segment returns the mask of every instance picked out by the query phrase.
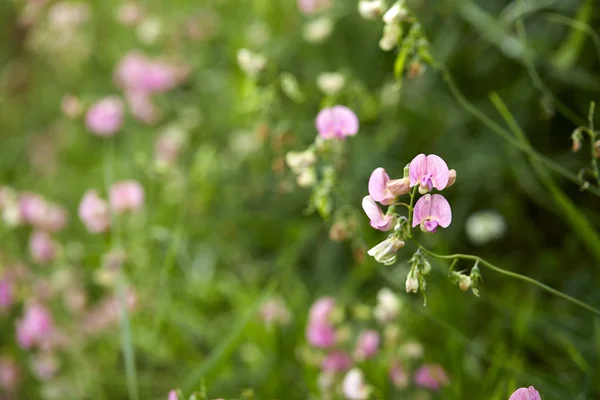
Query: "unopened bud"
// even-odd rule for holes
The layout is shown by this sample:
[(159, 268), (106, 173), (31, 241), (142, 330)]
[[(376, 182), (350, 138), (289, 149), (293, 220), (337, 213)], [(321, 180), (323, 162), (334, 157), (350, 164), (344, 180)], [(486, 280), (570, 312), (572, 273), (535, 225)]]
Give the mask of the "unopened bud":
[(409, 64), (407, 72), (407, 75), (409, 79), (413, 79), (418, 77), (422, 75), (425, 70), (425, 69), (424, 65), (420, 62), (418, 61), (414, 61)]
[(467, 291), (472, 285), (472, 280), (470, 276), (462, 274), (461, 273), (458, 279), (458, 285), (461, 291)]
[(455, 184), (457, 174), (455, 170), (454, 169), (450, 169), (452, 170), (449, 170), (449, 177), (448, 182), (446, 188), (450, 187)]
[(410, 192), (410, 182), (409, 178), (404, 178), (400, 179), (390, 180), (386, 183), (386, 187), (394, 196), (398, 196), (406, 194)]
[(374, 247), (367, 252), (367, 254), (375, 258), (377, 262), (387, 265), (394, 263), (396, 259), (396, 253), (406, 244), (403, 240), (396, 236), (392, 235), (385, 240)]
[(412, 292), (416, 294), (419, 288), (419, 282), (417, 278), (409, 275), (406, 281), (406, 292), (408, 293)]
[(344, 223), (339, 221), (334, 223), (331, 227), (329, 232), (329, 236), (330, 240), (337, 242), (341, 242), (347, 239), (349, 231), (348, 233), (347, 225)]
[(404, 6), (403, 1), (398, 1), (383, 15), (383, 19), (384, 23), (389, 24), (397, 23), (403, 20), (407, 16), (408, 12)]
[(358, 4), (358, 10), (360, 15), (365, 19), (374, 19), (380, 17), (384, 13), (385, 9), (385, 2), (382, 0), (360, 0)]
[(297, 178), (297, 182), (298, 186), (305, 188), (313, 186), (316, 182), (317, 178), (316, 172), (314, 168), (310, 168), (303, 171), (299, 174)]
[(386, 51), (390, 51), (396, 47), (398, 43), (398, 39), (402, 32), (400, 25), (394, 23), (392, 24), (387, 24), (384, 26), (383, 35), (379, 42), (379, 46), (382, 50)]
[(572, 143), (572, 152), (577, 152), (581, 149), (582, 145), (582, 137), (580, 129), (576, 129), (571, 135)]
[(285, 156), (285, 161), (288, 166), (294, 173), (298, 174), (315, 164), (316, 160), (315, 153), (311, 150), (305, 150), (307, 151), (299, 152), (289, 151)]
[(306, 41), (312, 43), (318, 43), (323, 41), (328, 38), (331, 34), (334, 27), (334, 23), (332, 19), (327, 17), (318, 17), (305, 25), (303, 29), (303, 36)]
[(430, 263), (427, 259), (423, 259), (423, 262), (421, 271), (424, 276), (429, 274), (431, 271), (432, 267)]

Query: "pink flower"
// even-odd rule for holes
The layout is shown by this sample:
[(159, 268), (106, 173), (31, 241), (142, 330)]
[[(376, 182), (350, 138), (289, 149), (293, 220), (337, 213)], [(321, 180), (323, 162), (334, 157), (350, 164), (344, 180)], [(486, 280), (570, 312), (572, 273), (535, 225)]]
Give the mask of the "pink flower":
[(134, 118), (147, 125), (152, 125), (159, 121), (161, 115), (160, 112), (152, 101), (151, 96), (147, 93), (143, 92), (129, 91), (125, 94), (127, 103)]
[(387, 231), (393, 228), (396, 222), (393, 215), (384, 215), (382, 211), (372, 198), (369, 196), (364, 196), (362, 203), (362, 207), (366, 214), (370, 220), (370, 225), (374, 228), (383, 231)]
[(405, 194), (410, 191), (409, 180), (404, 178), (401, 179), (391, 180), (386, 172), (383, 168), (378, 168), (373, 171), (370, 177), (368, 185), (369, 194), (373, 200), (382, 204), (383, 205), (390, 205), (394, 203), (397, 196)]
[(13, 301), (13, 285), (11, 280), (7, 278), (0, 278), (0, 313), (4, 311), (9, 309), (12, 305)]
[(314, 323), (330, 323), (329, 319), (335, 308), (335, 300), (330, 297), (322, 297), (313, 303), (310, 310), (309, 315), (309, 322)]
[(17, 321), (16, 329), (17, 333), (17, 339), (20, 346), (24, 349), (29, 349), (36, 345), (41, 346), (49, 339), (50, 339), (53, 332), (54, 326), (52, 317), (48, 310), (42, 306), (37, 304), (32, 304), (26, 308), (24, 317)]
[(24, 221), (35, 227), (45, 231), (54, 232), (62, 230), (67, 225), (67, 213), (65, 209), (59, 205), (47, 202), (44, 198), (36, 194), (24, 193), (19, 198), (20, 211)]
[(58, 371), (59, 367), (58, 361), (56, 357), (49, 353), (42, 353), (33, 357), (32, 366), (33, 370), (36, 376), (40, 379), (45, 381), (49, 380), (55, 376)]
[(0, 388), (10, 392), (14, 390), (19, 382), (20, 376), (19, 369), (17, 364), (14, 359), (3, 355), (0, 359)]
[(90, 233), (100, 233), (106, 231), (110, 225), (110, 217), (108, 204), (98, 196), (96, 190), (91, 189), (86, 191), (79, 205), (78, 212), (80, 218)]
[(418, 200), (414, 208), (414, 212), (412, 224), (413, 228), (420, 224), (422, 229), (427, 232), (435, 233), (438, 226), (445, 228), (450, 225), (452, 218), (451, 208), (447, 200), (441, 194), (433, 194), (435, 195), (426, 194)]
[(344, 372), (350, 369), (352, 365), (352, 360), (350, 356), (346, 353), (342, 351), (335, 351), (328, 354), (324, 359), (321, 365), (321, 369), (326, 372), (336, 373), (339, 372)]
[(449, 177), (449, 170), (444, 160), (436, 155), (425, 156), (425, 154), (420, 154), (411, 161), (409, 168), (410, 188), (419, 185), (419, 191), (423, 194), (429, 192), (434, 187), (438, 190), (442, 190), (448, 185)]
[(520, 388), (515, 391), (508, 400), (541, 400), (540, 394), (539, 393), (534, 387), (530, 386), (529, 388)]
[(407, 387), (409, 383), (409, 378), (408, 374), (402, 364), (398, 360), (394, 360), (391, 366), (389, 371), (389, 375), (390, 379), (394, 385), (398, 388), (402, 389)]
[(168, 400), (178, 400), (178, 396), (175, 390), (171, 390), (168, 395)]
[(298, 0), (297, 2), (299, 10), (306, 15), (310, 15), (315, 14), (331, 7), (331, 0)]
[(290, 312), (285, 303), (280, 299), (276, 298), (272, 298), (265, 302), (261, 307), (259, 312), (261, 319), (265, 324), (269, 326), (274, 324), (279, 325), (284, 325), (289, 323), (291, 317)]
[(441, 365), (437, 364), (427, 364), (422, 366), (415, 372), (414, 379), (415, 384), (420, 387), (433, 391), (438, 391), (442, 387), (449, 383), (449, 378), (444, 370)]
[(342, 139), (348, 136), (352, 136), (356, 135), (359, 129), (359, 121), (355, 113), (350, 109), (344, 106), (337, 105), (330, 108), (326, 108), (320, 111), (316, 119), (316, 127), (319, 134), (323, 139), (330, 139), (335, 138)]
[(57, 250), (57, 246), (48, 233), (41, 231), (35, 231), (31, 233), (29, 241), (29, 249), (32, 259), (36, 262), (42, 264), (46, 264), (54, 260), (56, 256)]
[(366, 330), (362, 332), (358, 338), (356, 346), (354, 353), (355, 357), (359, 360), (365, 360), (371, 358), (376, 355), (379, 349), (380, 341), (380, 337), (377, 331), (373, 330)]
[(125, 55), (117, 66), (115, 73), (115, 79), (120, 87), (126, 90), (146, 94), (161, 93), (166, 92), (176, 87), (180, 80), (180, 69), (173, 65), (162, 61), (156, 61), (148, 59), (144, 54), (136, 51), (132, 51)]
[(128, 211), (137, 211), (143, 206), (144, 200), (144, 190), (139, 182), (132, 180), (123, 180), (125, 181), (118, 182), (112, 185), (110, 189), (110, 203), (113, 210), (117, 213), (122, 213)]
[(124, 121), (124, 105), (121, 99), (115, 96), (109, 96), (97, 102), (89, 108), (86, 117), (86, 124), (88, 129), (94, 134), (98, 136), (112, 136), (120, 130)]
[(306, 333), (307, 339), (310, 344), (315, 347), (320, 348), (329, 348), (335, 344), (336, 334), (334, 327), (331, 324), (319, 322), (309, 322)]

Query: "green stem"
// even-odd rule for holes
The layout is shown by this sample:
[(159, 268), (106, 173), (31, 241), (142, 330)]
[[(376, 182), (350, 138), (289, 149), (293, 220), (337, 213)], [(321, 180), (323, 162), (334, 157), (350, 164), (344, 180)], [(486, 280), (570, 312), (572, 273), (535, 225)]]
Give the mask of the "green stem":
[(600, 172), (597, 160), (595, 143), (597, 139), (597, 133), (594, 127), (594, 120), (595, 102), (592, 101), (589, 108), (588, 119), (589, 128), (588, 132), (590, 136), (591, 144), (590, 142), (592, 172), (595, 179), (598, 185), (600, 185)]
[(452, 260), (459, 260), (459, 259), (475, 261), (500, 274), (519, 280), (523, 281), (538, 287), (547, 292), (571, 302), (599, 316), (600, 316), (600, 310), (586, 303), (568, 295), (557, 290), (530, 277), (513, 272), (505, 270), (493, 264), (478, 256), (463, 254), (441, 255), (432, 252), (426, 249), (419, 244), (419, 248), (434, 258)]
[(416, 185), (410, 193), (410, 201), (408, 218), (407, 225), (407, 236), (408, 238), (412, 238), (411, 226), (412, 222), (414, 206), (415, 196), (416, 191), (418, 187)]

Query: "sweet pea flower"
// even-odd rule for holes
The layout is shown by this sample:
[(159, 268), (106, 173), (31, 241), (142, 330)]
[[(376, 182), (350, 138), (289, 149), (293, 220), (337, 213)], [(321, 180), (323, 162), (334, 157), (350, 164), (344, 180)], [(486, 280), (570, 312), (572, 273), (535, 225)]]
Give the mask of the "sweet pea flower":
[(351, 368), (352, 364), (352, 360), (350, 356), (346, 353), (342, 351), (334, 351), (326, 356), (321, 365), (321, 369), (326, 372), (334, 373), (347, 371)]
[(115, 80), (119, 86), (128, 91), (140, 92), (145, 94), (164, 93), (174, 88), (179, 84), (180, 78), (180, 70), (177, 66), (163, 61), (150, 59), (140, 52), (136, 51), (131, 51), (123, 57), (117, 66), (115, 73)]
[(128, 91), (125, 95), (126, 101), (132, 115), (135, 119), (147, 125), (153, 125), (160, 119), (161, 115), (160, 111), (153, 102), (150, 95), (144, 92)]
[(17, 337), (20, 346), (24, 349), (29, 349), (36, 345), (43, 345), (50, 337), (53, 332), (54, 326), (52, 316), (46, 308), (38, 304), (34, 304), (28, 306), (22, 319), (18, 320), (16, 325)]
[(178, 400), (178, 396), (175, 390), (171, 390), (168, 395), (168, 400)]
[(35, 231), (30, 235), (29, 244), (29, 249), (32, 259), (36, 262), (40, 264), (46, 264), (54, 260), (56, 256), (57, 250), (57, 246), (48, 233), (41, 231)]
[(99, 101), (90, 107), (86, 115), (86, 125), (92, 134), (105, 137), (112, 136), (120, 130), (124, 121), (124, 105), (121, 99), (115, 96), (110, 96)]
[(433, 391), (437, 391), (449, 383), (449, 378), (444, 370), (441, 365), (437, 364), (427, 364), (422, 366), (415, 372), (414, 379), (415, 384), (420, 387)]
[(541, 400), (540, 394), (539, 393), (534, 387), (530, 386), (529, 388), (520, 388), (515, 391), (508, 400)]
[(445, 228), (450, 225), (452, 218), (451, 208), (447, 200), (442, 195), (438, 194), (432, 195), (428, 194), (421, 197), (417, 202), (414, 208), (414, 212), (412, 224), (413, 228), (420, 224), (423, 231), (435, 233), (438, 226)]
[(143, 206), (144, 200), (144, 190), (140, 183), (134, 180), (126, 180), (115, 183), (111, 186), (109, 195), (111, 208), (117, 213), (122, 213), (128, 211), (137, 211)]
[(334, 328), (331, 324), (327, 323), (317, 322), (310, 322), (307, 328), (306, 335), (308, 342), (313, 346), (317, 348), (329, 348), (335, 344), (336, 337), (336, 333)]
[(407, 193), (410, 191), (409, 180), (404, 178), (394, 180), (390, 180), (389, 176), (385, 170), (381, 167), (374, 170), (369, 179), (368, 187), (369, 193), (372, 199), (384, 205), (390, 205), (394, 203), (396, 197)]
[(419, 185), (419, 193), (424, 194), (432, 190), (434, 187), (438, 190), (442, 190), (448, 185), (449, 179), (449, 170), (447, 165), (443, 159), (438, 156), (433, 154), (426, 156), (423, 154), (418, 154), (411, 162), (409, 168), (410, 188)]
[(327, 9), (331, 7), (331, 0), (298, 0), (297, 3), (299, 9), (302, 13), (306, 15), (310, 15), (318, 13)]
[(109, 208), (107, 202), (98, 196), (97, 190), (91, 189), (86, 191), (80, 203), (78, 211), (79, 216), (89, 232), (94, 233), (100, 233), (106, 231), (110, 225), (110, 217)]
[(362, 203), (362, 207), (366, 214), (370, 220), (370, 225), (374, 228), (383, 231), (387, 231), (392, 229), (396, 223), (395, 219), (393, 215), (384, 215), (382, 211), (372, 198), (369, 196), (364, 196)]
[(371, 358), (376, 355), (379, 349), (380, 343), (380, 337), (377, 331), (373, 330), (365, 330), (359, 335), (354, 353), (355, 358), (359, 360), (365, 360)]
[(343, 139), (348, 136), (352, 136), (356, 135), (359, 129), (359, 121), (355, 113), (347, 107), (339, 105), (337, 105), (330, 108), (326, 108), (320, 111), (316, 118), (316, 128), (320, 136), (324, 139), (332, 139), (334, 138)]
[(309, 322), (314, 323), (329, 323), (330, 318), (335, 308), (335, 300), (330, 297), (324, 297), (317, 300), (311, 307), (309, 314)]
[(390, 265), (394, 263), (396, 259), (396, 253), (405, 245), (404, 241), (395, 235), (391, 235), (390, 237), (375, 246), (368, 251), (367, 254), (375, 258), (377, 262), (387, 265)]
[(351, 370), (346, 374), (342, 383), (342, 391), (347, 400), (368, 400), (370, 390), (365, 382), (363, 372), (356, 368)]

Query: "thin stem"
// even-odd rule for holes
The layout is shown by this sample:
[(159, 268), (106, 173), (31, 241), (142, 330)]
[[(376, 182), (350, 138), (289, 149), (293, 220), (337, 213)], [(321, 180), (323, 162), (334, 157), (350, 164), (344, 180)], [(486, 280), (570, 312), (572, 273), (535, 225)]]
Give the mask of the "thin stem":
[(586, 303), (568, 295), (557, 290), (530, 277), (513, 272), (505, 270), (487, 261), (480, 257), (472, 255), (461, 254), (443, 255), (439, 255), (424, 248), (419, 244), (419, 248), (431, 256), (438, 259), (459, 260), (457, 259), (471, 260), (477, 262), (498, 273), (529, 283), (542, 289), (556, 296), (560, 297), (577, 305), (599, 316), (600, 316), (600, 310)]
[(588, 118), (589, 130), (587, 130), (590, 136), (591, 144), (590, 142), (592, 172), (595, 179), (598, 185), (600, 185), (600, 172), (597, 160), (596, 149), (595, 143), (597, 139), (597, 133), (594, 127), (594, 120), (595, 102), (591, 101), (589, 109)]
[(408, 238), (412, 238), (411, 226), (413, 215), (414, 206), (415, 194), (418, 187), (416, 185), (410, 193), (410, 203), (409, 207), (408, 224), (407, 223), (408, 231), (407, 236)]

